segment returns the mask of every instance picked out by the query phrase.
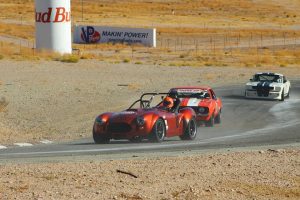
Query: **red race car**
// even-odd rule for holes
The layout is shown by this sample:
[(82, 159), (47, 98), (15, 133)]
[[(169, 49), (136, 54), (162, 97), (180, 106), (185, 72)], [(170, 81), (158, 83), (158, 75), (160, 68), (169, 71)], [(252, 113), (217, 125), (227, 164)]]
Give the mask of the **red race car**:
[[(167, 137), (179, 136), (183, 140), (191, 140), (195, 139), (197, 133), (196, 114), (193, 109), (187, 107), (179, 109), (180, 107), (180, 103), (177, 99), (173, 99), (167, 96), (168, 93), (145, 93), (127, 109), (125, 111), (112, 113), (112, 112), (104, 113), (96, 117), (93, 128), (93, 138), (96, 143), (108, 143), (112, 139), (118, 140), (121, 139), (127, 139), (133, 142), (139, 142), (144, 139), (148, 139), (154, 142), (162, 142), (166, 136)], [(157, 103), (155, 107), (150, 105), (156, 101)], [(161, 96), (161, 100), (160, 98), (153, 100), (157, 96)]]
[(170, 89), (168, 96), (172, 97), (173, 98), (179, 98), (181, 102), (180, 107), (181, 108), (189, 107), (193, 109), (196, 113), (196, 119), (198, 123), (198, 124), (205, 123), (205, 125), (210, 127), (214, 126), (214, 123), (221, 123), (221, 119), (222, 103), (221, 99), (216, 96), (213, 90), (209, 87), (176, 87), (178, 88), (174, 88)]

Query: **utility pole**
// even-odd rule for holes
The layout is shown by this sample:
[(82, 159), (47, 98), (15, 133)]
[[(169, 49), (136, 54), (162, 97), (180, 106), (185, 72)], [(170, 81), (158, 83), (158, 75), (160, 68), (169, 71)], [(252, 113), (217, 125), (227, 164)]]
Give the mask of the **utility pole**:
[(81, 20), (83, 23), (83, 0), (81, 0), (81, 8), (82, 20)]

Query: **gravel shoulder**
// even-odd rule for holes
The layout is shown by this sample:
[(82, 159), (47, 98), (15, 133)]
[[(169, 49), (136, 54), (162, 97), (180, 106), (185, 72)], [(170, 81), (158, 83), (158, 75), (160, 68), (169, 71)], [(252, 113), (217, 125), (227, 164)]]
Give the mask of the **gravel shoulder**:
[(236, 152), (214, 152), (176, 155), (163, 157), (147, 157), (135, 155), (131, 158), (102, 160), (100, 155), (84, 161), (66, 161), (50, 163), (6, 164), (0, 166), (0, 199), (132, 199), (204, 199), (300, 199), (300, 147), (286, 147), (278, 149), (251, 150)]
[(176, 67), (153, 65), (140, 65), (128, 63), (121, 63), (117, 64), (92, 60), (83, 60), (75, 64), (69, 64), (52, 61), (41, 61), (37, 62), (1, 60), (0, 65), (0, 145), (10, 145), (16, 142), (26, 142), (37, 143), (42, 140), (63, 141), (72, 140), (84, 137), (90, 137), (93, 121), (96, 115), (109, 111), (119, 111), (125, 109), (144, 92), (167, 92), (171, 87), (197, 85), (209, 85), (213, 87), (228, 85), (244, 85), (256, 71), (271, 71), (283, 73), (290, 79), (299, 79), (300, 71), (298, 67), (261, 67), (257, 68), (235, 67)]

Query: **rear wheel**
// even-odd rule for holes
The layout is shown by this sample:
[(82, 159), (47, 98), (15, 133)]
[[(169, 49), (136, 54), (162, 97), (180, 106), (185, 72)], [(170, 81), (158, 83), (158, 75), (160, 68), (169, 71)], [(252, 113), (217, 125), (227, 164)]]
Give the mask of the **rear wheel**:
[(152, 132), (150, 138), (151, 141), (160, 143), (161, 142), (164, 140), (166, 134), (166, 130), (164, 122), (162, 119), (158, 119), (155, 123), (153, 127)]
[(290, 89), (289, 87), (288, 93), (286, 97), (288, 97), (289, 99), (290, 95)]
[(94, 130), (93, 128), (93, 138), (95, 143), (98, 144), (106, 144), (110, 142), (110, 138), (106, 135), (97, 134)]
[(184, 131), (183, 135), (182, 135), (179, 137), (183, 140), (194, 140), (196, 138), (197, 132), (197, 124), (195, 119), (193, 118), (192, 118), (187, 125)]
[(205, 121), (205, 125), (208, 127), (213, 127), (214, 125), (214, 114), (212, 114), (210, 118), (206, 123)]

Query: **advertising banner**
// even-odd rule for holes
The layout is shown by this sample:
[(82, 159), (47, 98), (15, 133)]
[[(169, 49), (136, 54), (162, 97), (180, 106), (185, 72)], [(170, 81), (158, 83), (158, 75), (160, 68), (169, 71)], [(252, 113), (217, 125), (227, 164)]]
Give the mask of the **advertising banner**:
[(79, 25), (81, 26), (75, 26), (74, 31), (73, 40), (74, 38), (74, 43), (82, 44), (95, 43), (117, 43), (136, 44), (140, 44), (152, 47), (156, 47), (156, 29), (131, 28), (106, 27), (104, 26), (85, 26)]

